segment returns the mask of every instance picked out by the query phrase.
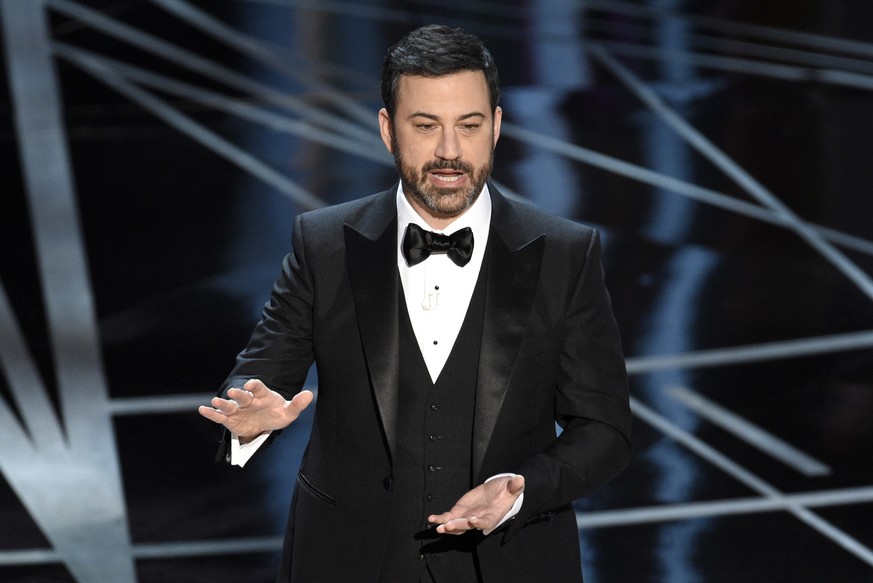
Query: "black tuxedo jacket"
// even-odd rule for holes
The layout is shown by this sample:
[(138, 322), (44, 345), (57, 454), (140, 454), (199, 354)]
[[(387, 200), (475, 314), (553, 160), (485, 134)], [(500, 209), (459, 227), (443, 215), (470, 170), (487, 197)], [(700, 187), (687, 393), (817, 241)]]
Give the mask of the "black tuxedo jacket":
[[(605, 483), (623, 469), (629, 458), (630, 415), (624, 361), (601, 266), (599, 236), (593, 229), (537, 211), (532, 207), (505, 199), (491, 186), (492, 214), (489, 263), (483, 266), (487, 286), (474, 417), (472, 487), (499, 472), (515, 472), (526, 477), (525, 502), (515, 519), (479, 542), (476, 553), (484, 583), (579, 582), (581, 578), (577, 527), (570, 503)], [(300, 390), (314, 358), (320, 383), (311, 437), (299, 473), (286, 534), (279, 581), (301, 583), (376, 582), (383, 552), (392, 503), (392, 457), (396, 444), (399, 340), (397, 246), (395, 193), (397, 189), (298, 216), (293, 229), (293, 245), (259, 323), (224, 388), (257, 378), (288, 397)], [(563, 428), (556, 438), (555, 421)]]

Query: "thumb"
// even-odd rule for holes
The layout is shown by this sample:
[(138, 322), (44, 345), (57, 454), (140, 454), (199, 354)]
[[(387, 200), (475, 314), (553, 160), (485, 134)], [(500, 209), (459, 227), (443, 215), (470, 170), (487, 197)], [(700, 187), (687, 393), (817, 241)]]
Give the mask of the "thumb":
[(507, 489), (509, 493), (514, 495), (519, 494), (524, 490), (525, 485), (525, 481), (524, 477), (520, 475), (511, 477), (507, 485)]
[(303, 390), (298, 393), (285, 405), (294, 415), (296, 417), (310, 405), (314, 399), (314, 395), (312, 391), (308, 390)]

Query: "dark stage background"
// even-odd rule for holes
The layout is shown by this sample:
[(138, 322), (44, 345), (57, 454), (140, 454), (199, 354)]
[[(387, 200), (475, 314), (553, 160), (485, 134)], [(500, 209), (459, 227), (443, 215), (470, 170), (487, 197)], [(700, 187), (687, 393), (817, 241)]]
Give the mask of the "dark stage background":
[(606, 271), (628, 358), (635, 418), (635, 461), (619, 479), (577, 506), (586, 581), (593, 583), (873, 582), (873, 192), (873, 2), (856, 0), (463, 1), (147, 0), (0, 0), (3, 60), (0, 110), (0, 582), (270, 582), (308, 419), (302, 421), (242, 470), (213, 463), (217, 434), (195, 411), (221, 383), (255, 321), (288, 245), (292, 216), (305, 209), (356, 198), (389, 187), (394, 167), (377, 136), (378, 74), (385, 47), (412, 27), (433, 21), (461, 26), (486, 38), (503, 75), (504, 130), (496, 155), (495, 179), (503, 191), (603, 231)]

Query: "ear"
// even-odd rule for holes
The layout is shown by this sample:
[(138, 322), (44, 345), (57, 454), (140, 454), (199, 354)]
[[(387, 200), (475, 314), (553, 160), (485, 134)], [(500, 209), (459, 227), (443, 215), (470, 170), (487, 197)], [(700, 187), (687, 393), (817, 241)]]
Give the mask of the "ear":
[(386, 109), (382, 108), (378, 114), (381, 138), (385, 146), (389, 153), (394, 154), (392, 146), (393, 126), (391, 119)]
[(501, 124), (502, 120), (502, 108), (498, 106), (495, 109), (494, 113), (493, 136), (493, 146), (496, 146), (500, 133)]

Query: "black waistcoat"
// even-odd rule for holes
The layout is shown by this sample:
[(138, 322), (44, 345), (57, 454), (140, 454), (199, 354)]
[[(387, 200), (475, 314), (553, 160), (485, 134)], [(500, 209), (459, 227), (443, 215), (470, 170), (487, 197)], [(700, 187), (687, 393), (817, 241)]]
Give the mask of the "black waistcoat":
[(484, 315), (486, 256), (463, 324), (448, 359), (435, 383), (431, 380), (411, 325), (401, 286), (400, 295), (400, 363), (397, 446), (392, 487), (395, 500), (392, 524), (380, 579), (381, 583), (419, 583), (426, 568), (436, 582), (473, 583), (479, 582), (474, 554), (475, 545), (481, 538), (481, 532), (472, 532), (461, 535), (439, 535), (427, 525), (426, 516), (448, 511), (460, 497), (471, 488), (472, 434), (481, 337)]

